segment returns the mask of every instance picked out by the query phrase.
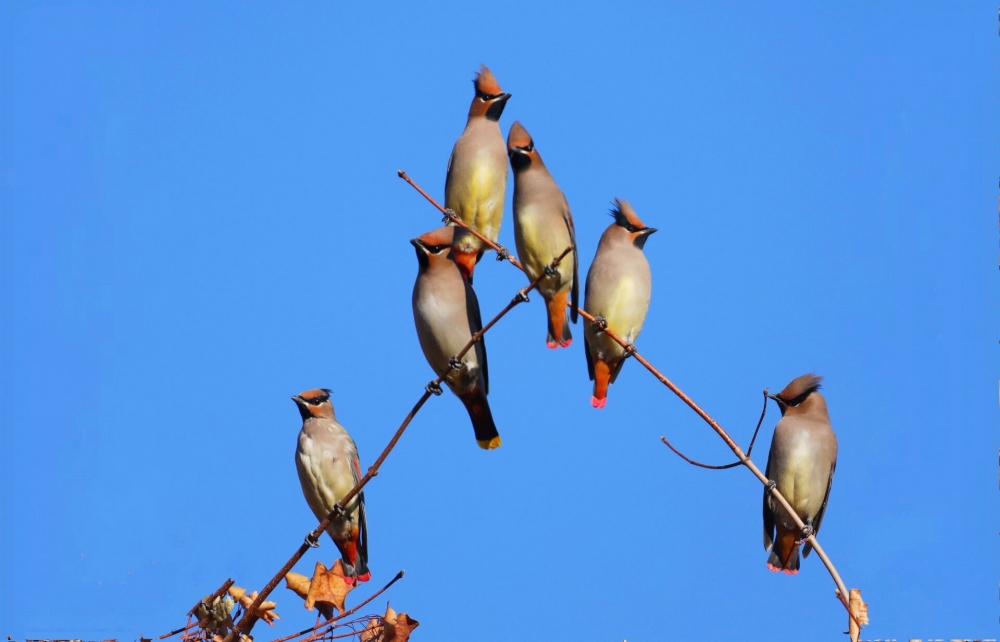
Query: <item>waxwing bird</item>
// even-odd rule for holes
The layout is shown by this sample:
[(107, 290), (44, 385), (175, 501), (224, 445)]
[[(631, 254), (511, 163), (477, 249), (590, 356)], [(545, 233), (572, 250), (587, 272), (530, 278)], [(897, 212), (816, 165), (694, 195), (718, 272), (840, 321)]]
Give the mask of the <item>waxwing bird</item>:
[[(568, 202), (544, 164), (531, 136), (521, 124), (515, 121), (508, 135), (507, 148), (514, 174), (514, 228), (516, 245), (520, 260), (530, 281), (540, 277), (548, 265), (568, 247), (573, 247), (572, 264), (566, 259), (556, 267), (556, 273), (541, 280), (537, 288), (547, 305), (548, 331), (546, 345), (550, 348), (570, 346), (572, 339), (569, 324), (570, 318), (575, 324), (578, 314), (578, 264), (574, 225)], [(570, 316), (566, 315), (567, 302), (571, 302)]]
[(445, 377), (444, 381), (465, 406), (472, 422), (477, 442), (482, 449), (494, 449), (502, 444), (487, 400), (488, 378), (486, 347), (482, 337), (453, 367), (452, 360), (482, 327), (479, 304), (474, 291), (453, 259), (452, 248), (457, 227), (445, 226), (410, 241), (416, 247), (419, 269), (412, 296), (412, 305), (417, 334), (426, 359), (436, 374)]
[[(469, 111), (465, 129), (455, 144), (449, 160), (445, 189), (445, 206), (455, 212), (462, 221), (496, 243), (502, 221), (508, 169), (506, 149), (499, 125), (499, 119), (511, 94), (503, 92), (490, 70), (484, 64), (474, 80), (475, 92)], [(471, 284), (474, 267), (486, 250), (482, 241), (463, 229), (456, 234), (454, 258)]]
[[(643, 250), (647, 238), (658, 230), (644, 225), (627, 201), (617, 198), (611, 215), (615, 220), (604, 232), (600, 240), (595, 258), (589, 270), (586, 283), (585, 308), (629, 344), (633, 344), (641, 331), (648, 309), (651, 292), (651, 271)], [(596, 409), (605, 407), (608, 386), (615, 381), (626, 357), (625, 350), (592, 323), (585, 328), (586, 354), (590, 379), (594, 381), (592, 404)]]
[[(838, 450), (836, 437), (832, 429), (824, 397), (818, 392), (822, 378), (814, 374), (805, 374), (793, 380), (778, 395), (768, 395), (778, 403), (782, 416), (775, 428), (769, 453), (766, 474), (807, 527), (807, 532), (817, 533), (824, 515), (832, 485)], [(767, 565), (770, 570), (795, 575), (799, 570), (800, 563), (798, 551), (801, 533), (789, 515), (771, 496), (771, 484), (764, 491), (763, 508), (764, 546), (770, 553)], [(812, 546), (807, 542), (802, 555), (808, 556)]]
[[(352, 438), (336, 419), (329, 389), (311, 389), (292, 397), (299, 410), (303, 423), (298, 439), (295, 461), (302, 490), (307, 502), (317, 519), (322, 521), (330, 512), (356, 485), (362, 476), (357, 448)], [(326, 531), (341, 553), (346, 583), (369, 581), (366, 513), (364, 495), (362, 491), (350, 501), (339, 517), (335, 517)]]

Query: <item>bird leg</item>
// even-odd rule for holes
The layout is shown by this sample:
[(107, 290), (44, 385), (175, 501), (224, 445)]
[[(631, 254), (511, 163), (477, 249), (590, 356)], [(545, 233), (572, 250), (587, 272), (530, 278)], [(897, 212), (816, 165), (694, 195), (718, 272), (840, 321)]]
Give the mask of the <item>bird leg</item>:
[(446, 208), (443, 220), (444, 223), (449, 223), (455, 220), (458, 220), (459, 218), (456, 212), (450, 208)]
[(807, 520), (805, 527), (803, 530), (802, 535), (799, 541), (800, 544), (803, 543), (814, 535), (814, 530), (812, 524), (812, 520)]
[(608, 328), (608, 323), (605, 317), (599, 315), (595, 317), (593, 324), (598, 328), (598, 330), (602, 332)]
[(425, 386), (425, 391), (436, 396), (440, 396), (443, 392), (440, 384), (435, 381), (432, 381)]
[(515, 296), (514, 300), (518, 302), (527, 302), (530, 300), (526, 288), (518, 291), (517, 295)]
[(453, 355), (449, 360), (449, 367), (454, 370), (459, 370), (463, 368), (464, 363)]
[(320, 548), (319, 536), (317, 534), (314, 538), (314, 532), (309, 532), (305, 538), (304, 543), (311, 548)]
[(497, 250), (497, 254), (496, 261), (503, 261), (508, 259), (510, 255), (509, 251), (504, 246), (497, 244), (498, 249)]
[(544, 270), (544, 274), (548, 277), (556, 277), (558, 274), (557, 269), (550, 264), (545, 266)]
[(770, 495), (775, 488), (777, 484), (774, 480), (768, 480), (765, 486), (765, 494)]

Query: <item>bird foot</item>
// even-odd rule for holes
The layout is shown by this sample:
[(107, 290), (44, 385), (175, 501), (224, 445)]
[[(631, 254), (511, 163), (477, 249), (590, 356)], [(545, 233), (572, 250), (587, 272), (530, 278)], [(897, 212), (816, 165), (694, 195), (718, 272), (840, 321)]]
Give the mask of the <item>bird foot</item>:
[(525, 302), (529, 302), (529, 297), (526, 289), (521, 289), (523, 290), (519, 290), (514, 300), (519, 303)]
[(311, 548), (320, 548), (320, 543), (317, 535), (314, 539), (314, 533), (310, 531), (305, 538), (304, 543)]
[(496, 260), (501, 261), (508, 260), (510, 256), (509, 252), (504, 246), (497, 244), (498, 249), (497, 250), (497, 255)]
[(608, 323), (605, 317), (599, 315), (595, 317), (593, 324), (597, 327), (600, 332), (608, 329)]
[(624, 348), (625, 358), (631, 357), (635, 355), (636, 351), (634, 344), (627, 344)]
[(557, 277), (558, 273), (555, 267), (550, 264), (545, 266), (544, 270), (544, 274), (548, 277)]
[(463, 368), (464, 363), (453, 355), (449, 360), (449, 367), (454, 370), (459, 370)]
[(432, 381), (425, 386), (426, 392), (436, 396), (440, 396), (443, 392), (440, 384), (436, 381)]
[(805, 527), (803, 530), (801, 537), (799, 541), (800, 544), (804, 542), (814, 535), (814, 530), (811, 522), (807, 522)]
[(773, 480), (769, 480), (765, 485), (765, 494), (770, 495), (772, 491), (776, 488), (776, 482)]
[(457, 220), (459, 218), (456, 212), (450, 208), (446, 208), (443, 220), (444, 223), (448, 223)]

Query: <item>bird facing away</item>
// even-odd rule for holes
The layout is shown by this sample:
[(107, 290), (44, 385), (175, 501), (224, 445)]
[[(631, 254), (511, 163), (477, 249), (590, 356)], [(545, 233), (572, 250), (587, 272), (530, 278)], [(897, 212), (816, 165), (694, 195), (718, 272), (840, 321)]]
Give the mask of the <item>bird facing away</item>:
[[(572, 343), (569, 321), (577, 322), (579, 300), (578, 265), (574, 225), (568, 202), (544, 164), (531, 136), (521, 124), (515, 121), (508, 135), (507, 148), (514, 174), (514, 188), (513, 205), (515, 238), (518, 255), (530, 282), (542, 275), (546, 267), (568, 247), (573, 248), (572, 261), (564, 260), (557, 266), (555, 275), (543, 278), (537, 287), (547, 306), (548, 330), (546, 344), (549, 348), (566, 347)], [(568, 319), (566, 310), (569, 301), (572, 306)]]
[(445, 226), (410, 241), (416, 249), (419, 269), (412, 296), (412, 305), (417, 334), (426, 359), (436, 374), (444, 377), (444, 381), (455, 395), (459, 397), (469, 413), (477, 442), (482, 449), (494, 449), (502, 444), (487, 400), (488, 386), (487, 356), (485, 342), (483, 337), (452, 368), (452, 360), (482, 327), (479, 305), (474, 290), (462, 274), (452, 256), (452, 247), (457, 227)]
[[(490, 70), (484, 64), (474, 80), (475, 92), (469, 111), (465, 129), (455, 144), (449, 159), (445, 189), (445, 207), (453, 210), (462, 221), (495, 243), (497, 239), (503, 216), (505, 195), (508, 172), (506, 148), (498, 121), (511, 94), (503, 92)], [(481, 240), (463, 229), (455, 235), (455, 260), (471, 284), (474, 268), (486, 249)]]
[[(794, 379), (778, 395), (768, 395), (778, 403), (782, 416), (775, 428), (769, 453), (766, 474), (812, 533), (818, 533), (828, 501), (836, 465), (838, 446), (831, 424), (824, 397), (818, 391), (822, 378), (814, 374), (805, 374)], [(772, 497), (769, 488), (764, 491), (763, 507), (764, 548), (771, 552), (766, 566), (773, 571), (782, 571), (793, 576), (799, 571), (800, 561), (798, 551), (800, 543), (800, 531), (786, 511)], [(802, 555), (807, 556), (813, 547), (807, 542)]]
[[(299, 434), (295, 460), (302, 491), (309, 506), (318, 520), (322, 521), (330, 512), (356, 485), (362, 477), (357, 447), (347, 431), (337, 422), (328, 389), (311, 389), (291, 397), (297, 406), (304, 423)], [(355, 580), (364, 582), (369, 580), (366, 513), (364, 494), (362, 491), (351, 500), (339, 516), (335, 516), (326, 531), (341, 553), (346, 583), (353, 584)]]
[[(603, 319), (609, 328), (630, 344), (634, 343), (642, 328), (648, 309), (651, 293), (651, 271), (642, 249), (649, 236), (658, 230), (644, 225), (626, 200), (616, 199), (614, 208), (611, 212), (614, 221), (603, 233), (586, 281), (585, 308), (598, 319)], [(625, 350), (594, 324), (588, 324), (585, 329), (586, 353), (590, 378), (594, 383), (591, 403), (596, 409), (605, 407), (608, 386), (615, 381), (626, 357)]]

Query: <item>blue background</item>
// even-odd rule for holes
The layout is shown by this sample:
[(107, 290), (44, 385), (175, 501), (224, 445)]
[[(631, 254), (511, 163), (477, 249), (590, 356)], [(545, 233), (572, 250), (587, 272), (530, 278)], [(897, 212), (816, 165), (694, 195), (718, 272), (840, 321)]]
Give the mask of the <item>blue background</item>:
[[(375, 10), (348, 3), (5, 3), (0, 6), (0, 320), (2, 497), (0, 635), (136, 639), (182, 626), (187, 608), (230, 576), (249, 589), (262, 587), (315, 524), (299, 490), (292, 457), (300, 421), (289, 395), (311, 387), (331, 387), (339, 418), (357, 440), (365, 465), (374, 459), (432, 376), (415, 339), (409, 300), (417, 265), (408, 239), (439, 225), (440, 215), (394, 173), (402, 167), (440, 199), (449, 151), (464, 125), (473, 74), (484, 61), (513, 95), (501, 122), (504, 135), (515, 118), (525, 124), (573, 208), (585, 275), (614, 196), (626, 197), (657, 233), (646, 246), (654, 277), (653, 299), (638, 348), (745, 444), (759, 413), (763, 386), (776, 390), (804, 371), (822, 373), (841, 455), (821, 540), (850, 587), (860, 587), (872, 613), (864, 638), (997, 637), (997, 596), (997, 142), (1000, 96), (996, 2), (912, 3), (878, 1), (816, 6), (701, 3), (695, 8), (578, 3), (382, 4)], [(373, 589), (404, 567), (407, 576), (384, 597), (422, 622), (415, 639), (630, 639), (835, 639), (847, 626), (832, 581), (814, 556), (794, 578), (767, 572), (761, 541), (761, 485), (745, 470), (710, 472), (686, 466), (657, 440), (665, 434), (692, 456), (721, 464), (733, 456), (703, 422), (635, 363), (627, 363), (603, 411), (592, 410), (579, 324), (570, 350), (547, 351), (543, 308), (537, 296), (490, 332), (491, 402), (505, 445), (494, 453), (477, 449), (462, 406), (448, 394), (428, 403), (368, 489)], [(486, 258), (475, 279), (484, 317), (492, 317), (524, 282), (523, 274)], [(312, 624), (297, 597), (278, 589), (278, 626), (254, 630), (260, 641)], [(303, 573), (336, 556), (329, 542), (299, 563)], [(777, 413), (772, 407), (754, 457), (762, 468)], [(500, 241), (514, 247), (509, 212)]]

